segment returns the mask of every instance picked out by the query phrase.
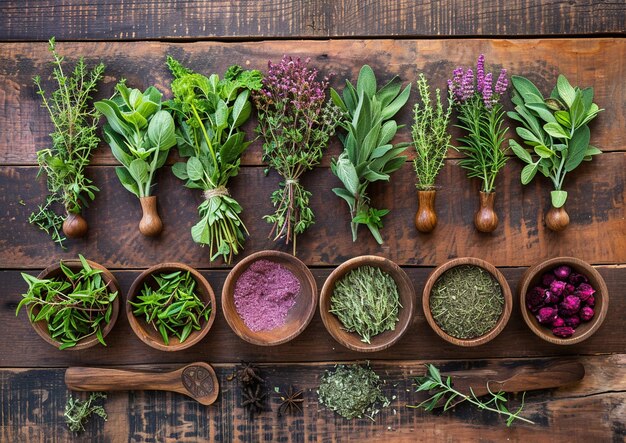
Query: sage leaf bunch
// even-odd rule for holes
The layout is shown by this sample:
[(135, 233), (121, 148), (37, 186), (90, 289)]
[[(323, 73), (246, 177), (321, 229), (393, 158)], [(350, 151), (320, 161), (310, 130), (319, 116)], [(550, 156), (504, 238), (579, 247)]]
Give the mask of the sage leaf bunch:
[[(57, 87), (51, 94), (47, 94), (43, 87), (41, 78), (37, 76), (33, 79), (44, 108), (46, 109), (54, 126), (54, 131), (50, 134), (52, 142), (50, 147), (37, 151), (37, 160), (40, 169), (38, 175), (45, 173), (47, 178), (47, 186), (49, 193), (44, 204), (30, 215), (29, 222), (48, 233), (54, 241), (64, 248), (64, 238), (61, 228), (63, 223), (69, 214), (80, 214), (82, 206), (87, 208), (89, 201), (93, 201), (98, 189), (86, 175), (86, 168), (89, 164), (93, 150), (97, 148), (99, 141), (96, 131), (99, 113), (88, 104), (104, 73), (104, 64), (100, 63), (89, 69), (81, 56), (71, 71), (65, 67), (65, 58), (56, 51), (55, 38), (50, 38), (49, 43), (49, 50), (53, 58), (53, 70), (52, 75)], [(56, 206), (63, 206), (64, 212), (59, 214)]]
[(356, 242), (358, 226), (362, 224), (367, 226), (373, 236), (379, 244), (383, 243), (379, 230), (383, 226), (382, 217), (388, 213), (388, 209), (378, 209), (371, 207), (367, 189), (370, 183), (381, 180), (389, 181), (391, 173), (401, 168), (407, 157), (401, 155), (410, 143), (391, 144), (400, 127), (393, 118), (407, 102), (410, 96), (411, 84), (402, 90), (400, 78), (395, 77), (378, 90), (376, 77), (371, 67), (365, 64), (360, 71), (356, 86), (347, 80), (341, 97), (336, 90), (331, 89), (332, 100), (344, 114), (338, 125), (347, 133), (338, 135), (344, 147), (339, 157), (331, 159), (331, 171), (343, 184), (344, 188), (334, 188), (333, 192), (347, 202), (350, 211), (352, 236)]
[(544, 98), (538, 88), (529, 80), (520, 76), (511, 76), (514, 89), (512, 101), (515, 106), (514, 110), (507, 113), (509, 117), (519, 123), (516, 132), (526, 146), (525, 148), (515, 140), (509, 140), (510, 147), (518, 158), (526, 164), (521, 173), (521, 181), (524, 185), (530, 183), (538, 171), (552, 181), (554, 189), (551, 193), (552, 207), (561, 208), (567, 200), (567, 192), (562, 189), (566, 174), (574, 170), (585, 160), (590, 160), (602, 151), (590, 144), (590, 130), (588, 125), (602, 110), (593, 101), (594, 92), (592, 88), (581, 89), (577, 87), (573, 87), (564, 75), (559, 75), (556, 86), (548, 97)]
[(165, 163), (170, 150), (176, 143), (174, 120), (167, 110), (162, 109), (162, 93), (152, 86), (142, 92), (138, 89), (127, 88), (124, 79), (116, 85), (116, 91), (112, 98), (98, 101), (94, 106), (107, 118), (103, 128), (104, 138), (109, 145), (113, 155), (122, 165), (115, 168), (116, 173), (123, 187), (140, 198), (149, 197), (152, 191), (154, 175)]
[(204, 190), (204, 199), (198, 208), (200, 219), (190, 230), (194, 242), (209, 246), (209, 256), (212, 261), (221, 255), (227, 264), (242, 250), (247, 230), (239, 215), (242, 211), (240, 204), (230, 195), (226, 186), (230, 178), (238, 175), (241, 156), (252, 142), (246, 140), (246, 132), (241, 128), (251, 115), (250, 91), (260, 88), (262, 75), (257, 70), (244, 70), (235, 64), (229, 68), (221, 80), (216, 73), (206, 77), (187, 68), (172, 57), (168, 57), (167, 64), (174, 77), (171, 87), (174, 97), (166, 104), (176, 117), (176, 135), (179, 154), (187, 161), (176, 163), (172, 169), (175, 176), (184, 181), (187, 188)]
[(101, 274), (101, 270), (92, 268), (83, 256), (79, 255), (81, 266), (79, 270), (73, 271), (61, 261), (60, 265), (62, 276), (53, 278), (41, 279), (25, 273), (20, 274), (28, 285), (28, 289), (16, 309), (16, 316), (24, 306), (28, 306), (28, 311), (31, 322), (45, 321), (51, 338), (61, 343), (60, 350), (75, 346), (79, 340), (95, 335), (100, 343), (106, 346), (103, 336), (103, 330), (111, 320), (115, 300), (118, 296), (118, 291), (111, 291)]

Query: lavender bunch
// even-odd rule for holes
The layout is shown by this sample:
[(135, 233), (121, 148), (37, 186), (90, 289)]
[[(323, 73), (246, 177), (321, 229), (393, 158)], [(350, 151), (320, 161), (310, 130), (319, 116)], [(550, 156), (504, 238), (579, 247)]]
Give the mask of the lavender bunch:
[(258, 113), (259, 124), (256, 131), (264, 138), (263, 151), (263, 159), (284, 179), (270, 197), (276, 212), (263, 218), (274, 225), (269, 236), (274, 235), (274, 240), (285, 237), (287, 245), (292, 240), (294, 256), (296, 249), (296, 236), (302, 233), (314, 223), (314, 215), (309, 205), (311, 193), (303, 188), (299, 180), (303, 173), (319, 164), (330, 137), (333, 135), (341, 112), (325, 96), (330, 82), (328, 76), (318, 81), (318, 71), (314, 68), (308, 68), (309, 59), (305, 60), (284, 56), (278, 65), (268, 61), (268, 74), (263, 80), (261, 89), (252, 94)]
[(476, 68), (476, 76), (471, 68), (466, 69), (459, 67), (453, 71), (453, 77), (447, 81), (452, 94), (459, 121), (458, 127), (464, 130), (467, 135), (457, 139), (462, 144), (456, 149), (467, 157), (460, 161), (461, 167), (468, 169), (468, 177), (476, 177), (482, 179), (482, 191), (488, 193), (493, 191), (495, 187), (495, 179), (499, 171), (505, 164), (507, 159), (505, 155), (506, 148), (502, 148), (505, 134), (508, 128), (502, 128), (504, 113), (500, 100), (508, 86), (506, 70), (502, 68), (494, 87), (493, 82), (494, 78), (491, 72), (485, 73), (485, 57), (481, 54), (478, 58)]

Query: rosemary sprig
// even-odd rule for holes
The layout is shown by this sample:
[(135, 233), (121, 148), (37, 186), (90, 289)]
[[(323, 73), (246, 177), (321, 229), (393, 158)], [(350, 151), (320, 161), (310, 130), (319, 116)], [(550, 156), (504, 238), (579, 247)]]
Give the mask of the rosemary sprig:
[(490, 390), (489, 383), (487, 383), (490, 399), (484, 402), (478, 398), (470, 386), (470, 395), (464, 394), (453, 388), (452, 380), (450, 376), (443, 380), (439, 371), (433, 364), (426, 364), (427, 370), (425, 376), (416, 378), (417, 386), (416, 392), (425, 391), (434, 392), (431, 397), (417, 405), (406, 405), (410, 408), (423, 408), (427, 411), (431, 411), (438, 407), (441, 402), (445, 401), (444, 408), (445, 412), (460, 403), (466, 401), (480, 409), (485, 410), (502, 415), (507, 417), (506, 425), (510, 427), (515, 420), (520, 420), (534, 425), (534, 422), (519, 415), (523, 408), (524, 404), (525, 392), (523, 393), (520, 407), (513, 412), (508, 410), (505, 404), (507, 401), (503, 391), (495, 393)]
[(88, 399), (84, 401), (69, 396), (66, 404), (64, 416), (70, 431), (78, 433), (85, 430), (84, 424), (91, 415), (95, 414), (107, 421), (107, 413), (102, 405), (92, 404), (99, 399), (105, 399), (107, 398), (106, 394), (98, 392), (94, 393), (91, 393)]

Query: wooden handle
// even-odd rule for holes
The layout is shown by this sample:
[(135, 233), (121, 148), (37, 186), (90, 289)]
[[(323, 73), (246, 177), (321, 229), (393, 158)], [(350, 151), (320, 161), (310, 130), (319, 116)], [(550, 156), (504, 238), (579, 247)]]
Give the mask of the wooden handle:
[(148, 373), (125, 370), (81, 367), (74, 367), (68, 368), (65, 374), (65, 382), (69, 389), (80, 391), (110, 391), (133, 390), (163, 390), (187, 393), (181, 383), (179, 371), (163, 373)]

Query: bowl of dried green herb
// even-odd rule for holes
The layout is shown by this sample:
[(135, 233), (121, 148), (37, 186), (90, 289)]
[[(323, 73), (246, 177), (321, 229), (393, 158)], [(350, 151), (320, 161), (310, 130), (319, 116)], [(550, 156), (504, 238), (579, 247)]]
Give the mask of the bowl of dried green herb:
[(216, 301), (212, 287), (198, 271), (182, 263), (162, 263), (143, 271), (132, 284), (127, 298), (126, 313), (130, 324), (137, 337), (151, 347), (164, 351), (177, 351), (191, 347), (203, 339), (213, 324), (216, 314)]
[(439, 266), (430, 274), (423, 292), (423, 310), (427, 321), (432, 328), (441, 338), (455, 345), (468, 347), (481, 345), (495, 338), (504, 328), (509, 320), (512, 309), (512, 297), (510, 288), (504, 276), (491, 264), (481, 259), (470, 257), (463, 257), (451, 260)]
[(415, 302), (415, 293), (412, 283), (406, 274), (397, 264), (383, 257), (367, 255), (353, 258), (343, 263), (330, 274), (322, 289), (320, 297), (320, 315), (327, 330), (336, 341), (349, 349), (361, 352), (372, 352), (384, 350), (396, 343), (406, 332), (413, 319)]

